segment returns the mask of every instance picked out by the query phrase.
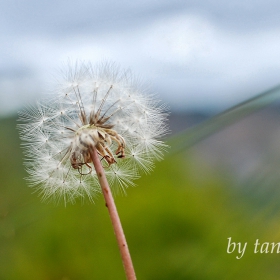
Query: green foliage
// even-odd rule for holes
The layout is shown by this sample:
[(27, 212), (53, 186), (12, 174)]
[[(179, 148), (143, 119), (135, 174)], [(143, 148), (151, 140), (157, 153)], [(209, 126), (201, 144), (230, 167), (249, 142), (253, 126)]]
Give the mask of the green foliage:
[[(231, 187), (231, 178), (226, 178), (216, 170), (212, 170), (210, 166), (195, 166), (192, 162), (192, 155), (182, 151), (159, 163), (152, 174), (143, 176), (137, 183), (138, 187), (127, 189), (127, 196), (119, 196), (115, 198), (128, 242), (138, 278), (147, 280), (158, 279), (165, 280), (198, 279), (279, 279), (278, 254), (253, 254), (253, 245), (256, 239), (265, 242), (280, 242), (279, 227), (279, 214), (264, 220), (261, 212), (254, 210), (255, 206), (236, 189)], [(22, 164), (22, 154), (18, 138), (15, 119), (5, 119), (0, 122), (1, 133), (0, 162), (0, 279), (16, 280), (21, 279), (63, 280), (124, 279), (124, 273), (117, 246), (106, 208), (102, 196), (93, 204), (83, 202), (68, 206), (43, 203), (27, 186), (23, 178), (25, 174)], [(249, 243), (243, 258), (237, 261), (235, 253), (226, 254), (228, 237), (232, 237), (232, 241)]]

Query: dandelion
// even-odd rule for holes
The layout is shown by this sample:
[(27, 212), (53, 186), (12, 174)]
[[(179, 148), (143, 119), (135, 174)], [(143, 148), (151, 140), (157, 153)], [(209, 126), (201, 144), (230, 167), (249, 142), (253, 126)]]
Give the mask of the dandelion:
[(147, 93), (144, 87), (132, 77), (130, 71), (121, 71), (115, 64), (107, 63), (94, 67), (85, 63), (78, 63), (69, 68), (62, 78), (53, 94), (35, 106), (20, 112), (20, 120), (19, 129), (26, 157), (25, 164), (29, 174), (28, 181), (31, 187), (33, 187), (46, 199), (52, 198), (58, 201), (62, 199), (65, 203), (73, 202), (77, 199), (87, 197), (92, 201), (97, 193), (103, 193), (111, 218), (119, 245), (128, 279), (135, 279), (134, 270), (111, 192), (124, 192), (128, 186), (134, 185), (133, 180), (137, 179), (141, 171), (148, 173), (153, 169), (155, 160), (162, 159), (166, 146), (160, 139), (167, 132), (165, 107), (155, 100), (154, 96)]

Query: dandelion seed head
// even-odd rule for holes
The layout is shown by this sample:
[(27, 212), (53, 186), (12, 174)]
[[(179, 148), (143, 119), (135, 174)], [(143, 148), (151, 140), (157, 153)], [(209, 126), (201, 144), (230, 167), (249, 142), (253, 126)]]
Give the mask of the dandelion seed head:
[(151, 95), (147, 94), (146, 89), (134, 79), (130, 71), (123, 71), (113, 63), (105, 63), (94, 67), (89, 63), (77, 63), (68, 67), (66, 72), (62, 73), (62, 78), (57, 82), (58, 86), (48, 98), (32, 107), (27, 108), (19, 113), (20, 124), (18, 126), (26, 159), (25, 163), (26, 169), (29, 174), (28, 181), (29, 185), (39, 192), (44, 199), (52, 198), (58, 201), (73, 202), (77, 199), (83, 199), (87, 196), (92, 202), (96, 194), (100, 193), (100, 188), (90, 155), (90, 149), (94, 147), (97, 151), (112, 189), (115, 193), (122, 192), (129, 186), (134, 186), (134, 180), (139, 178), (139, 172), (143, 171), (147, 173), (153, 169), (155, 160), (161, 160), (167, 146), (160, 140), (168, 131), (166, 124), (167, 113), (166, 108)]

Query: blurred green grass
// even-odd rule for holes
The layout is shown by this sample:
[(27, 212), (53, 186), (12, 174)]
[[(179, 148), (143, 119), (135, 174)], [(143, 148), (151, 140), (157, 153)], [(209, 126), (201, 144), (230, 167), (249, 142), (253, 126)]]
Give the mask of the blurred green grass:
[[(194, 155), (182, 150), (157, 164), (155, 171), (149, 175), (144, 175), (137, 182), (137, 187), (127, 189), (127, 196), (119, 196), (115, 198), (134, 263), (138, 279), (150, 280), (155, 279), (167, 280), (176, 279), (279, 279), (279, 256), (275, 254), (253, 254), (253, 244), (257, 238), (262, 242), (280, 242), (279, 213), (270, 218), (263, 216), (265, 209), (257, 212), (253, 203), (236, 188), (231, 187), (234, 179), (206, 165), (194, 167), (192, 163)], [(0, 267), (0, 279), (19, 280), (31, 279), (54, 280), (124, 279), (124, 273), (117, 246), (106, 208), (101, 196), (94, 205), (86, 202), (67, 206), (42, 203), (39, 197), (28, 188), (23, 178), (26, 174), (22, 164), (22, 153), (16, 128), (16, 117), (0, 120)], [(226, 254), (228, 237), (232, 237), (233, 242), (248, 242), (246, 251), (242, 259), (236, 260), (236, 254)]]

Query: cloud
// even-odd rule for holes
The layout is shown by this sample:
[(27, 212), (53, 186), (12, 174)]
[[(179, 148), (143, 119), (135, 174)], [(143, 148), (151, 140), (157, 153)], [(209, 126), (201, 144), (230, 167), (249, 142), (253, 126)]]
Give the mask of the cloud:
[[(158, 92), (163, 100), (175, 108), (205, 108), (209, 107), (224, 108), (234, 104), (279, 83), (280, 56), (280, 21), (275, 16), (276, 1), (269, 1), (271, 5), (264, 5), (264, 1), (257, 1), (250, 10), (249, 1), (232, 3), (219, 1), (191, 1), (175, 1), (171, 6), (169, 1), (150, 1), (124, 2), (120, 4), (109, 0), (101, 3), (83, 1), (78, 5), (66, 1), (52, 2), (42, 1), (41, 5), (30, 0), (16, 6), (13, 0), (4, 10), (0, 10), (0, 23), (6, 22), (5, 32), (0, 33), (1, 44), (0, 51), (0, 112), (4, 113), (16, 109), (22, 104), (49, 90), (51, 73), (69, 58), (97, 62), (103, 59), (113, 60), (125, 67), (129, 67), (135, 72), (152, 83), (152, 87)], [(2, 16), (9, 10), (14, 12), (12, 17)]]

